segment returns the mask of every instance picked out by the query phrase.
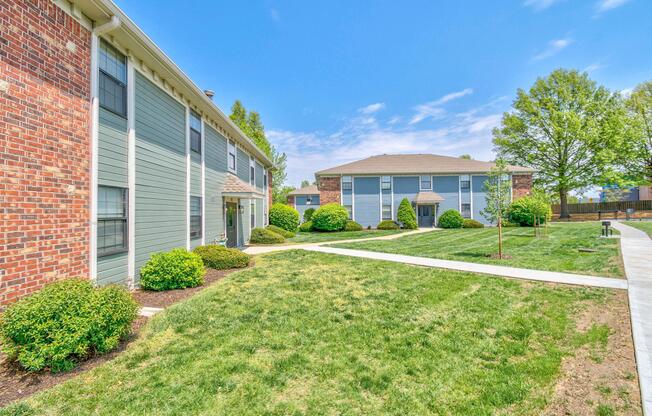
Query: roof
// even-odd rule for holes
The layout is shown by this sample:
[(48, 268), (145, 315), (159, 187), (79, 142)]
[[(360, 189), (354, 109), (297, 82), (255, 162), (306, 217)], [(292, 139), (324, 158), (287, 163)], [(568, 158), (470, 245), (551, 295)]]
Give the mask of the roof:
[(290, 192), (288, 195), (319, 195), (320, 193), (317, 186), (313, 184)]
[[(113, 44), (117, 45), (131, 56), (136, 67), (158, 79), (179, 99), (187, 103), (194, 109), (216, 124), (221, 134), (235, 141), (259, 160), (264, 166), (273, 168), (273, 162), (249, 137), (244, 134), (230, 118), (226, 116), (206, 94), (111, 0), (78, 0), (71, 2), (64, 0), (54, 0), (57, 6), (80, 22), (85, 28), (92, 30), (112, 20), (119, 25), (104, 36)], [(202, 56), (198, 54), (196, 59), (201, 60)]]
[[(496, 163), (431, 154), (399, 154), (389, 155), (385, 154), (367, 158), (316, 172), (316, 176), (326, 175), (371, 174), (408, 174), (431, 173), (435, 174), (452, 173), (473, 173), (488, 172), (494, 167)], [(508, 171), (515, 173), (533, 173), (534, 169), (527, 167), (508, 165)]]
[(429, 191), (420, 191), (416, 196), (415, 202), (418, 204), (431, 204), (438, 203), (444, 201), (444, 198), (435, 192)]
[(259, 191), (233, 174), (227, 174), (226, 181), (223, 190), (222, 195), (227, 197), (232, 196), (232, 197), (249, 198), (257, 198), (259, 199), (264, 197), (264, 194)]

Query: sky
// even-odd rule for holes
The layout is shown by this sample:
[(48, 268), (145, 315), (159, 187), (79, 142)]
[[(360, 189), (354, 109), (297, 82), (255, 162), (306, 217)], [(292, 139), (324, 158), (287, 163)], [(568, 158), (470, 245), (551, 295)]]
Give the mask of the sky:
[(314, 180), (315, 171), (377, 154), (428, 153), (456, 156), (469, 153), (475, 160), (493, 160), (492, 129), (499, 125), (503, 113), (509, 110), (518, 88), (528, 89), (534, 81), (559, 67), (587, 71), (592, 79), (610, 89), (626, 93), (639, 83), (652, 78), (652, 0), (596, 0), (360, 1), (356, 2), (335, 0), (322, 2), (271, 0), (231, 1), (161, 0), (115, 1), (201, 88), (215, 90), (215, 103), (228, 114), (235, 99), (261, 114), (270, 142), (288, 156), (288, 184), (298, 186), (302, 179)]

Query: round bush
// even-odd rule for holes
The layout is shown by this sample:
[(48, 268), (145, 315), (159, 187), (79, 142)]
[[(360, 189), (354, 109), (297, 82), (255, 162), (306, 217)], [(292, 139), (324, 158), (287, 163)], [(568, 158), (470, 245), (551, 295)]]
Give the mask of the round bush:
[(15, 360), (28, 371), (37, 371), (46, 368), (53, 372), (72, 370), (77, 362), (96, 353), (105, 353), (117, 347), (121, 339), (130, 332), (132, 322), (137, 317), (138, 305), (125, 288), (113, 285), (95, 289), (89, 280), (82, 279), (67, 279), (46, 285), (43, 289), (9, 306), (0, 318), (0, 341), (3, 350), (11, 360)]
[(239, 250), (218, 245), (207, 245), (197, 247), (192, 251), (200, 256), (205, 266), (209, 268), (220, 270), (236, 268), (243, 268), (248, 266), (250, 261), (250, 256), (247, 254)]
[(331, 203), (322, 206), (316, 210), (312, 217), (313, 228), (320, 231), (339, 231), (343, 230), (348, 219), (348, 212), (344, 207), (336, 203)]
[(299, 214), (296, 209), (288, 205), (279, 203), (276, 203), (271, 206), (269, 213), (269, 223), (285, 230), (293, 232), (296, 230), (299, 224)]
[(525, 196), (512, 202), (508, 209), (507, 215), (510, 222), (516, 223), (522, 226), (533, 226), (535, 222), (535, 218), (538, 217), (540, 225), (541, 224), (545, 223), (552, 215), (550, 204), (548, 203), (542, 198), (535, 196)]
[(350, 220), (348, 220), (345, 225), (344, 230), (345, 231), (362, 231), (363, 229), (362, 225), (354, 221)]
[(274, 225), (269, 225), (265, 228), (268, 230), (276, 233), (281, 235), (285, 238), (291, 238), (295, 236), (295, 232), (288, 231)]
[(464, 220), (462, 216), (458, 211), (453, 209), (449, 209), (442, 214), (439, 218), (439, 228), (462, 228)]
[(404, 229), (417, 229), (417, 222), (416, 215), (411, 203), (407, 198), (403, 198), (399, 206), (397, 213), (397, 220), (403, 224)]
[(398, 224), (391, 220), (383, 220), (378, 224), (376, 228), (380, 230), (398, 230), (399, 228)]
[(305, 210), (303, 214), (303, 221), (306, 222), (311, 221), (313, 215), (315, 211), (315, 209), (313, 208), (309, 208)]
[(140, 270), (140, 284), (143, 289), (157, 291), (195, 287), (204, 284), (205, 268), (201, 257), (197, 254), (182, 248), (177, 248), (168, 252), (156, 253), (152, 255), (150, 259)]
[(310, 221), (309, 221), (302, 223), (299, 227), (299, 231), (302, 232), (308, 232), (313, 231), (313, 223)]
[(471, 219), (464, 219), (463, 224), (463, 228), (484, 228), (484, 224), (478, 221)]
[(277, 244), (282, 243), (286, 240), (283, 236), (267, 229), (263, 228), (254, 228), (251, 233), (250, 242), (252, 244)]

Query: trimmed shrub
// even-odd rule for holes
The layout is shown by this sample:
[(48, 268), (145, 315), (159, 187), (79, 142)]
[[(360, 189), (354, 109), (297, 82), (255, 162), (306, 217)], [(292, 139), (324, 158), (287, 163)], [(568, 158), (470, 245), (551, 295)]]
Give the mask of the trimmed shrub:
[(205, 267), (220, 270), (236, 268), (243, 268), (248, 266), (250, 261), (250, 256), (237, 249), (231, 248), (212, 244), (214, 245), (208, 245), (196, 247), (193, 252), (199, 255), (201, 258)]
[(257, 227), (259, 228), (254, 228), (251, 232), (250, 243), (255, 244), (277, 244), (282, 243), (286, 240), (283, 236), (267, 229)]
[(403, 224), (403, 228), (408, 229), (417, 229), (417, 221), (416, 214), (410, 202), (407, 198), (403, 198), (399, 206), (397, 213), (397, 220)]
[(204, 284), (205, 268), (201, 257), (197, 253), (190, 252), (183, 248), (178, 248), (167, 252), (156, 253), (152, 255), (150, 259), (140, 270), (140, 284), (143, 289), (157, 291), (195, 287)]
[(471, 219), (464, 219), (462, 228), (484, 228), (484, 224), (478, 221)]
[(521, 226), (533, 226), (537, 216), (541, 225), (551, 218), (552, 214), (551, 207), (549, 203), (539, 196), (532, 195), (522, 197), (512, 202), (507, 211), (507, 217), (510, 222), (518, 223)]
[(274, 225), (267, 225), (266, 229), (275, 233), (279, 234), (285, 238), (291, 238), (295, 236), (295, 232), (286, 230), (281, 228)]
[(302, 232), (308, 232), (313, 231), (313, 223), (310, 221), (309, 221), (302, 223), (299, 227), (299, 231)]
[(348, 213), (346, 208), (336, 203), (329, 203), (318, 208), (313, 215), (311, 220), (313, 225), (313, 228), (320, 231), (339, 231), (343, 230), (348, 220)]
[(391, 220), (383, 220), (378, 224), (376, 228), (380, 230), (398, 230), (399, 228), (398, 224)]
[(442, 214), (439, 218), (439, 228), (462, 228), (464, 222), (464, 218), (462, 216), (458, 211), (453, 209), (449, 209)]
[(310, 222), (315, 211), (315, 209), (313, 208), (309, 208), (305, 210), (303, 214), (303, 221), (305, 222)]
[(362, 231), (363, 229), (362, 225), (354, 221), (350, 220), (348, 220), (345, 225), (344, 230), (345, 231)]
[(521, 226), (517, 223), (512, 222), (508, 220), (503, 220), (502, 222), (502, 226), (505, 227), (518, 227)]
[(276, 203), (271, 206), (269, 213), (269, 223), (285, 230), (293, 232), (299, 226), (299, 214), (296, 209), (288, 205), (279, 203)]
[(95, 289), (90, 281), (83, 279), (66, 279), (49, 284), (39, 291), (9, 306), (0, 319), (0, 339), (3, 350), (11, 360), (15, 360), (28, 371), (37, 371), (46, 368), (53, 372), (67, 371), (73, 369), (77, 362), (94, 354), (106, 353), (116, 348), (120, 342), (130, 331), (132, 323), (137, 316), (138, 305), (125, 288), (113, 285)]

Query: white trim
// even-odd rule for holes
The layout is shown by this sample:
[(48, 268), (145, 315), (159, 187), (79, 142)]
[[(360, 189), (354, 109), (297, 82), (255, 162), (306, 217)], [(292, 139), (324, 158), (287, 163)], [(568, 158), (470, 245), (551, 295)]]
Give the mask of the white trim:
[(91, 97), (91, 153), (90, 176), (90, 231), (89, 254), (89, 276), (92, 281), (97, 282), (97, 228), (98, 224), (97, 220), (98, 206), (98, 161), (99, 139), (99, 96), (98, 92), (99, 78), (99, 42), (98, 35), (92, 31), (91, 36), (91, 75), (90, 79)]
[[(256, 181), (255, 183), (256, 175), (256, 160), (251, 155), (247, 155), (249, 156), (249, 183), (252, 187), (256, 188)], [(253, 169), (253, 177), (252, 174), (252, 167)]]
[(201, 182), (202, 214), (201, 226), (202, 228), (201, 245), (206, 245), (206, 228), (205, 224), (206, 216), (206, 199), (205, 166), (205, 156), (206, 152), (205, 143), (205, 137), (204, 120), (202, 116), (201, 121), (201, 135), (200, 139), (201, 157)]
[(190, 109), (186, 104), (185, 111), (185, 132), (186, 136), (185, 139), (186, 173), (186, 243), (186, 249), (190, 251), (190, 196), (191, 174), (191, 165), (190, 142), (190, 124), (189, 120), (190, 114)]
[(458, 179), (458, 211), (461, 215), (462, 211), (462, 208), (461, 210), (462, 205), (462, 201), (461, 184), (461, 175), (457, 175)]
[[(355, 221), (355, 176), (351, 176), (351, 212), (352, 220)], [(350, 175), (345, 175), (348, 176)]]
[[(232, 140), (227, 138), (227, 172), (234, 173), (237, 177), (237, 168), (238, 162), (237, 151), (238, 147), (236, 142)], [(231, 145), (233, 146), (234, 154), (234, 167), (233, 170), (230, 166), (230, 162), (229, 157)]]
[[(395, 219), (394, 211), (395, 213), (394, 206), (394, 191), (393, 176), (389, 175), (390, 177), (390, 184), (391, 210), (391, 219), (394, 221), (398, 220), (397, 219), (397, 214)], [(382, 193), (382, 188), (381, 191)]]
[(136, 224), (135, 220), (136, 186), (136, 152), (135, 115), (135, 73), (133, 63), (131, 58), (127, 56), (127, 119), (128, 125), (127, 148), (128, 184), (128, 252), (127, 262), (128, 270), (127, 274), (128, 284), (130, 288), (135, 288), (135, 238)]
[(470, 214), (470, 218), (474, 220), (473, 193), (473, 176), (475, 175), (469, 174), (469, 194)]
[[(433, 187), (432, 174), (421, 174), (423, 175), (419, 175), (419, 191), (432, 191)], [(430, 187), (428, 188), (423, 188), (422, 185), (422, 179), (420, 178), (427, 176), (429, 177)]]

